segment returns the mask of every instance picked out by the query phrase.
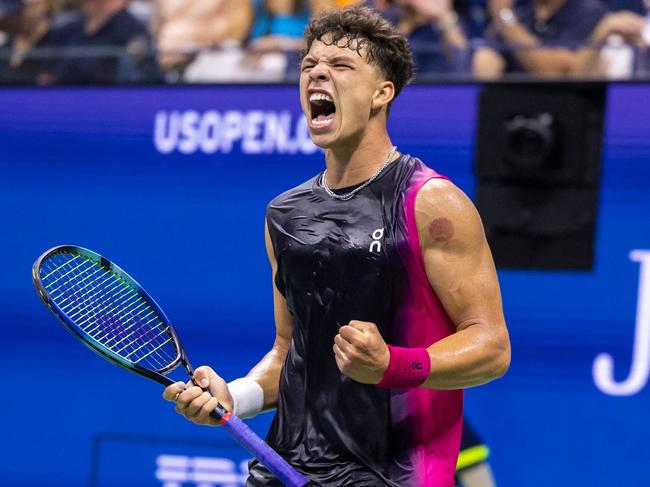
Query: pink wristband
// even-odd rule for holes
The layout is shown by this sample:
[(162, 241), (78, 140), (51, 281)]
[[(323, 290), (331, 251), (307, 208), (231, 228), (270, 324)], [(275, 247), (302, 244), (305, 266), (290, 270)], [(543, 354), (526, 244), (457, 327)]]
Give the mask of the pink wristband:
[(386, 388), (414, 388), (420, 386), (427, 378), (430, 372), (431, 365), (430, 360), (430, 356), (425, 348), (407, 348), (388, 345), (390, 356), (389, 364), (381, 380), (376, 386)]

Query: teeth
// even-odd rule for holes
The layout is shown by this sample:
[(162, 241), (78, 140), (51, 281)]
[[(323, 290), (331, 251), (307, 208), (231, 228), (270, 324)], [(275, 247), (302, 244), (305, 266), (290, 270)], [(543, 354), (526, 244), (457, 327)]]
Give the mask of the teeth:
[(322, 100), (326, 101), (334, 103), (333, 102), (333, 100), (328, 95), (321, 93), (315, 93), (310, 96), (309, 101), (317, 101)]

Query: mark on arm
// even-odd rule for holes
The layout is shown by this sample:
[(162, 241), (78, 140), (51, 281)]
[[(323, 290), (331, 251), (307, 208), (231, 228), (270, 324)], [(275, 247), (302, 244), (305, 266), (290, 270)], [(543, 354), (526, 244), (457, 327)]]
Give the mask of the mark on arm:
[(455, 233), (454, 226), (451, 220), (443, 217), (439, 217), (434, 219), (429, 225), (429, 234), (433, 241), (440, 243), (445, 243), (452, 239)]

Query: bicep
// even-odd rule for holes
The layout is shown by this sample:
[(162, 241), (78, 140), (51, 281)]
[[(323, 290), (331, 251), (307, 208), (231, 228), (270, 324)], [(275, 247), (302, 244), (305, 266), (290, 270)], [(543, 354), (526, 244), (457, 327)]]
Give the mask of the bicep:
[(451, 183), (434, 180), (423, 187), (416, 200), (416, 218), (425, 268), (428, 280), (450, 318), (459, 330), (478, 323), (493, 327), (504, 326), (504, 322), (499, 284), (493, 260), (477, 210), (468, 198)]
[(249, 372), (248, 376), (258, 382), (264, 391), (264, 408), (274, 408), (278, 399), (281, 370), (286, 358), (292, 339), (292, 319), (284, 296), (280, 293), (275, 284), (275, 275), (277, 271), (277, 264), (268, 230), (265, 225), (265, 239), (267, 252), (272, 270), (275, 331), (275, 339), (272, 347), (266, 355)]
[(265, 223), (265, 241), (267, 253), (271, 266), (272, 272), (271, 272), (273, 295), (274, 313), (276, 333), (274, 348), (278, 347), (286, 353), (292, 338), (292, 316), (288, 308), (285, 297), (281, 294), (276, 285), (275, 280), (277, 269), (277, 261), (268, 229), (268, 225)]

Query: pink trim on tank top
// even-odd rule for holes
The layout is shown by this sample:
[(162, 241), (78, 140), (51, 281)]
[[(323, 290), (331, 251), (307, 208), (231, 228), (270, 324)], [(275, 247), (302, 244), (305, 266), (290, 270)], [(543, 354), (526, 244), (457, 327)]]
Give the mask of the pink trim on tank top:
[[(462, 428), (462, 409), (463, 391), (442, 391), (418, 388), (407, 391), (401, 396), (407, 412), (409, 430), (415, 444), (410, 454), (415, 469), (417, 487), (452, 487)], [(407, 257), (405, 263), (409, 277), (411, 291), (402, 304), (399, 331), (401, 345), (413, 347), (427, 347), (454, 332), (454, 326), (428, 281), (421, 251), (415, 213), (415, 205), (418, 192), (431, 179), (449, 179), (424, 166), (409, 185), (404, 210), (408, 245), (411, 255)]]
[(415, 182), (415, 186), (409, 189), (409, 193), (407, 197), (405, 211), (408, 240), (412, 251), (416, 257), (424, 274), (419, 276), (424, 278), (428, 284), (425, 268), (420, 245), (419, 233), (417, 227), (415, 211), (416, 198), (421, 188), (428, 182), (433, 179), (444, 179), (450, 181), (448, 177), (439, 174), (433, 170), (429, 169), (429, 172), (424, 174), (422, 178)]

